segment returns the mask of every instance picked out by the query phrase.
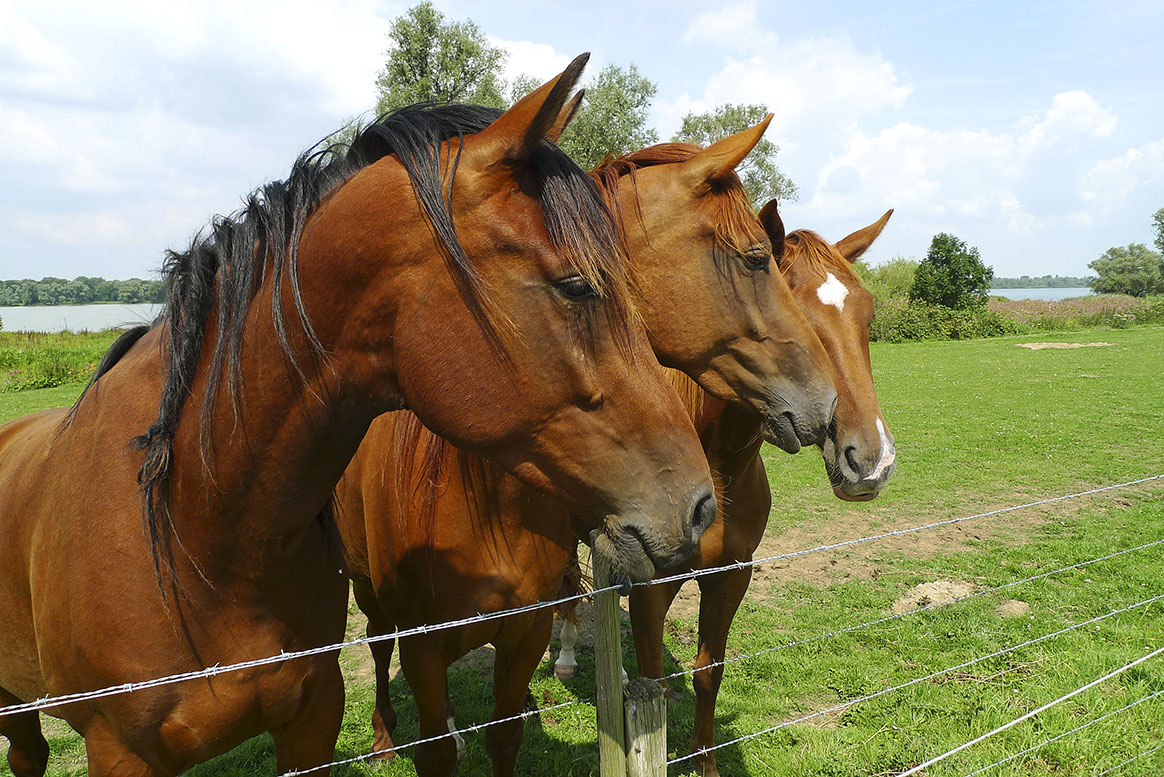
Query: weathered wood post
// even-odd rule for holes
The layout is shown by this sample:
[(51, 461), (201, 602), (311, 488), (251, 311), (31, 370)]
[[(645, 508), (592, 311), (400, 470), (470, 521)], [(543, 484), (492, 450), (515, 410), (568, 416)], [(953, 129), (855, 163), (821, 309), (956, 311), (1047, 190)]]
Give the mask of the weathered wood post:
[(640, 677), (629, 684), (625, 691), (626, 709), (627, 777), (666, 777), (667, 770), (666, 709), (666, 699), (662, 685), (656, 680)]
[[(611, 584), (611, 563), (603, 554), (596, 551), (592, 557), (592, 562), (595, 590), (601, 592), (595, 593), (595, 672), (597, 699), (596, 707), (600, 764), (601, 777), (626, 777), (626, 758), (622, 682), (622, 656), (619, 623), (619, 595), (617, 591), (600, 591)], [(596, 545), (592, 538), (592, 548)]]

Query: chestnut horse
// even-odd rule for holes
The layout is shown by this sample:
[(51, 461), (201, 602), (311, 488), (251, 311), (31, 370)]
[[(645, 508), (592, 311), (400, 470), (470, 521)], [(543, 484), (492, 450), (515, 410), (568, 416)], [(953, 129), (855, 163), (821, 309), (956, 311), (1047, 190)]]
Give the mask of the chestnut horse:
[[(892, 212), (832, 245), (816, 233), (802, 229), (786, 235), (773, 199), (759, 213), (795, 299), (830, 356), (839, 397), (833, 424), (822, 448), (826, 470), (836, 496), (849, 501), (871, 501), (887, 483), (895, 468), (895, 444), (885, 425), (873, 382), (868, 342), (869, 325), (873, 315), (872, 295), (862, 287), (851, 267), (881, 233)], [(702, 537), (695, 555), (677, 571), (714, 568), (750, 560), (764, 535), (773, 497), (760, 452), (758, 418), (706, 394), (688, 406), (716, 479), (721, 508), (718, 517)], [(714, 573), (696, 578), (700, 591), (699, 644), (692, 681), (696, 702), (691, 748), (693, 752), (714, 746), (713, 725), (716, 699), (722, 677), (728, 630), (750, 582), (751, 567)], [(663, 678), (662, 642), (665, 616), (683, 580), (634, 587), (628, 601), (640, 676)], [(576, 628), (566, 619), (561, 636), (566, 661), (559, 659), (556, 672), (571, 675)], [(695, 756), (703, 776), (718, 775), (714, 750)]]
[[(428, 434), (404, 412), (377, 418), (338, 487), (335, 513), (359, 605), (369, 618), (368, 635), (533, 603), (555, 593), (575, 549), (569, 507)], [(728, 379), (741, 388), (732, 402), (760, 424), (773, 418), (767, 387), (780, 385), (785, 396), (803, 396), (820, 382), (807, 367), (831, 370), (823, 351), (771, 261), (769, 243), (734, 172), (715, 181), (691, 173), (719, 155), (737, 165), (758, 139), (765, 123), (705, 149), (665, 143), (603, 164), (594, 174), (625, 219), (622, 224), (637, 296), (656, 353), (727, 394)], [(448, 733), (446, 669), (471, 648), (491, 641), (496, 648), (494, 720), (521, 712), (529, 680), (548, 642), (553, 612), (541, 611), (401, 640), (401, 661), (418, 706), (422, 739)], [(393, 645), (386, 640), (372, 644), (377, 680), (374, 750), (389, 750), (396, 717), (388, 694), (387, 673)], [(485, 737), (496, 775), (511, 775), (523, 730), (519, 721), (489, 727)], [(456, 769), (455, 744), (448, 738), (417, 746), (416, 767), (421, 775), (448, 774)], [(789, 430), (804, 425), (799, 417), (766, 424), (780, 440), (782, 424)]]
[[(72, 412), (49, 411), (15, 420), (0, 428), (0, 706), (310, 648), (343, 638), (347, 582), (334, 553), (334, 528), (318, 519), (371, 421), (386, 410), (409, 406), (423, 423), (603, 521), (604, 534), (619, 564), (635, 576), (686, 557), (715, 511), (711, 479), (689, 420), (668, 385), (632, 312), (614, 224), (593, 182), (544, 137), (556, 128), (585, 57), (479, 132), (458, 126), (457, 109), (411, 108), (392, 114), (363, 132), (346, 155), (317, 152), (299, 158), (286, 182), (267, 184), (235, 218), (220, 219), (187, 251), (167, 258), (167, 305), (156, 327), (134, 330), (116, 342)], [(85, 737), (90, 775), (174, 775), (266, 730), (274, 736), (278, 770), (309, 769), (331, 761), (343, 710), (343, 684), (334, 653), (50, 708)], [(0, 732), (10, 740), (9, 762), (18, 777), (43, 775), (48, 751), (35, 712), (0, 714)]]

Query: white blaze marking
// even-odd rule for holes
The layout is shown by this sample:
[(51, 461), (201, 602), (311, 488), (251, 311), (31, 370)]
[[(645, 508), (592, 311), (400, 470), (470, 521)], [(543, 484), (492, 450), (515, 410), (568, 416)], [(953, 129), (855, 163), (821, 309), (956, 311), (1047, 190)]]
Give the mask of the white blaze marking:
[(880, 478), (886, 469), (892, 466), (895, 461), (895, 448), (889, 440), (884, 426), (881, 419), (877, 418), (875, 422), (880, 438), (881, 447), (879, 460), (874, 470), (866, 479), (875, 480)]
[(826, 275), (826, 281), (817, 289), (817, 295), (822, 304), (835, 306), (839, 311), (843, 311), (845, 298), (849, 292), (846, 286), (842, 283), (831, 272)]

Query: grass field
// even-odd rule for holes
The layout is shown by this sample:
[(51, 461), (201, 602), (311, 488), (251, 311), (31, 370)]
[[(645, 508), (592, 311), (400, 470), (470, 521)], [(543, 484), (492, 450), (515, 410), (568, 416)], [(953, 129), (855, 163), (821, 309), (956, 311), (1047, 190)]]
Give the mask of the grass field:
[[(1156, 546), (950, 605), (731, 664), (725, 672), (717, 719), (717, 742), (726, 742), (838, 704), (838, 711), (723, 748), (719, 767), (725, 775), (890, 775), (953, 748), (1164, 645), (1161, 604), (1139, 608), (861, 703), (844, 704), (1164, 593), (1164, 556)], [(801, 549), (1164, 473), (1164, 327), (1145, 327), (956, 342), (874, 344), (873, 359), (883, 409), (898, 446), (898, 471), (885, 494), (872, 503), (851, 505), (832, 498), (818, 454), (807, 452), (791, 457), (769, 448), (767, 458), (776, 505), (761, 555)], [(885, 617), (917, 585), (941, 580), (976, 592), (1164, 538), (1164, 480), (1156, 483), (999, 515), (758, 568), (729, 643), (729, 656), (748, 654)], [(1164, 689), (1164, 657), (1154, 659), (927, 770), (929, 776), (965, 775)], [(1094, 775), (1164, 743), (1164, 695), (984, 773), (990, 775)], [(593, 706), (580, 704), (528, 720), (519, 775), (597, 775)], [(372, 698), (367, 650), (359, 647), (340, 655), (348, 680), (347, 714), (336, 757), (367, 752)], [(460, 726), (487, 720), (490, 711), (487, 649), (455, 666), (450, 684)], [(197, 775), (273, 775), (271, 740), (263, 736), (192, 772)], [(689, 666), (695, 650), (694, 597), (690, 583), (677, 603), (666, 636), (670, 672)], [(578, 680), (564, 685), (553, 678), (548, 657), (534, 678), (531, 693), (540, 706), (593, 695), (592, 655), (583, 650)], [(688, 678), (672, 683), (669, 734), (671, 757), (685, 755), (695, 703)], [(84, 774), (83, 745), (60, 724), (50, 723), (51, 775)], [(0, 419), (71, 401), (79, 386), (0, 395)], [(409, 690), (399, 677), (393, 683), (401, 718), (396, 741), (406, 743), (418, 735)], [(406, 750), (392, 764), (338, 768), (339, 775), (412, 775)], [(482, 734), (470, 734), (461, 774), (489, 773)], [(1118, 775), (1155, 775), (1164, 771), (1164, 749), (1119, 768)], [(1065, 343), (1109, 343), (1098, 347), (1031, 350), (1019, 344), (1053, 339)], [(625, 663), (633, 675), (633, 645), (624, 633)], [(353, 610), (348, 632), (363, 633), (359, 615)], [(672, 775), (692, 774), (690, 762), (670, 769)]]

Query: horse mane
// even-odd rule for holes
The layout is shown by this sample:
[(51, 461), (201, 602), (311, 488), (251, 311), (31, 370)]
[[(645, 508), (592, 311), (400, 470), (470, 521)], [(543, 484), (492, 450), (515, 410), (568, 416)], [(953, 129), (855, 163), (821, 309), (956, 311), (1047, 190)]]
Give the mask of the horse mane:
[[(358, 132), (351, 144), (320, 142), (299, 156), (285, 181), (270, 181), (246, 197), (239, 212), (214, 218), (208, 228), (197, 234), (186, 251), (166, 251), (162, 272), (167, 301), (154, 324), (167, 327), (164, 343), (165, 380), (155, 421), (130, 443), (146, 452), (138, 477), (142, 490), (143, 522), (149, 541), (159, 588), (163, 588), (163, 566), (174, 586), (171, 539), (177, 539), (168, 503), (174, 440), (186, 401), (190, 397), (212, 312), (218, 323), (201, 417), (200, 450), (208, 467), (210, 413), (224, 383), (238, 418), (238, 393), (241, 388), (241, 348), (246, 319), (269, 272), (272, 278), (270, 299), (277, 341), (287, 361), (305, 383), (308, 379), (293, 349), (290, 327), (307, 343), (308, 356), (326, 365), (328, 358), (310, 322), (300, 293), (298, 246), (305, 224), (324, 200), (360, 170), (388, 155), (395, 155), (409, 176), (413, 191), (435, 233), (459, 289), (489, 333), (489, 312), (505, 320), (493, 307), (489, 290), (461, 245), (453, 222), (451, 195), (465, 135), (481, 131), (501, 113), (472, 106), (420, 104), (392, 111)], [(625, 270), (612, 217), (592, 180), (556, 146), (545, 140), (535, 151), (525, 168), (550, 241), (569, 264), (609, 301), (604, 307), (617, 342), (629, 349), (631, 309), (626, 289)], [(144, 334), (145, 329), (124, 334), (108, 351), (87, 390)], [(294, 312), (284, 311), (283, 290), (289, 290)], [(455, 153), (442, 154), (442, 144), (456, 140)]]
[[(623, 178), (629, 179), (631, 185), (636, 187), (636, 216), (641, 220), (635, 178), (636, 170), (660, 165), (685, 162), (703, 149), (698, 145), (675, 142), (658, 144), (620, 156), (609, 155), (592, 170), (591, 175), (599, 184), (619, 224), (623, 224), (619, 195)], [(745, 225), (755, 221), (755, 213), (745, 188), (737, 175), (733, 171), (728, 177), (711, 182), (712, 193), (716, 195), (720, 208), (715, 229), (716, 246), (738, 255), (753, 247), (755, 230), (749, 231)]]
[(794, 266), (803, 266), (814, 276), (824, 281), (828, 273), (832, 273), (841, 280), (862, 285), (853, 270), (850, 262), (838, 254), (833, 245), (819, 234), (811, 230), (801, 229), (788, 233), (785, 238), (784, 250), (780, 260), (781, 273), (787, 275)]

